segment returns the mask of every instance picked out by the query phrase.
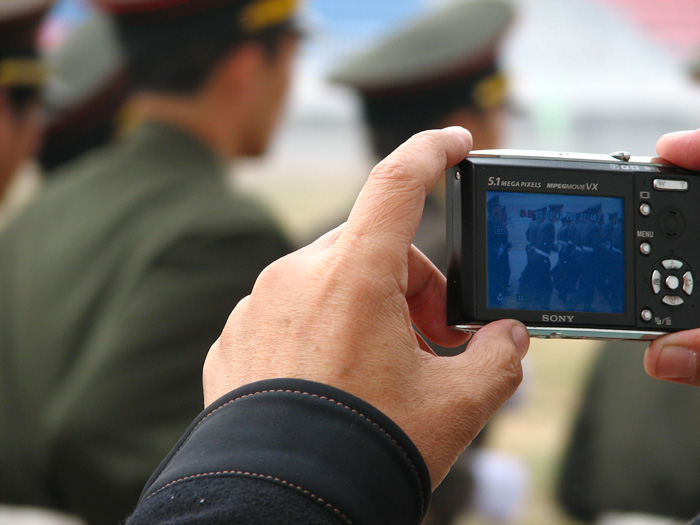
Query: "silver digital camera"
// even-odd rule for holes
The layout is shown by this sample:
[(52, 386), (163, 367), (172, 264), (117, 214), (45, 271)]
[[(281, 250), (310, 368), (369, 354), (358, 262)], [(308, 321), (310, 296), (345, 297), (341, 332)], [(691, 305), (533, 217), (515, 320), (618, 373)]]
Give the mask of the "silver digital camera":
[(700, 327), (700, 291), (693, 282), (700, 273), (700, 173), (685, 170), (655, 158), (632, 157), (625, 152), (603, 155), (506, 150), (475, 151), (447, 173), (448, 325), (471, 333), (492, 320), (512, 318), (522, 321), (534, 337), (649, 340), (668, 332)]

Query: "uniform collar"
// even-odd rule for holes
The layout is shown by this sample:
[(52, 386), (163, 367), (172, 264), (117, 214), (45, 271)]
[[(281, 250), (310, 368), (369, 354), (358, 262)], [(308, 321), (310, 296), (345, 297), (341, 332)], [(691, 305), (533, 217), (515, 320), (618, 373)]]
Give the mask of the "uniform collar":
[(195, 166), (203, 173), (215, 173), (222, 176), (227, 172), (228, 162), (211, 149), (207, 144), (198, 137), (184, 129), (162, 122), (149, 121), (141, 124), (126, 138), (127, 148), (148, 151), (150, 155), (158, 158), (163, 163), (159, 170), (165, 170), (170, 165), (178, 171), (183, 171), (183, 166), (188, 166), (192, 170)]

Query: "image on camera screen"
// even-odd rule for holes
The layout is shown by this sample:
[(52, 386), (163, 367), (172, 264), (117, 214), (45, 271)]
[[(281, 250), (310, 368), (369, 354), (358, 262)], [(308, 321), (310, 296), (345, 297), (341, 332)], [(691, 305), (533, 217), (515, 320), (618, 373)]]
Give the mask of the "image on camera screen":
[(625, 313), (625, 274), (623, 198), (574, 195), (488, 191), (487, 196), (487, 271), (488, 309), (508, 309), (591, 312), (598, 313)]

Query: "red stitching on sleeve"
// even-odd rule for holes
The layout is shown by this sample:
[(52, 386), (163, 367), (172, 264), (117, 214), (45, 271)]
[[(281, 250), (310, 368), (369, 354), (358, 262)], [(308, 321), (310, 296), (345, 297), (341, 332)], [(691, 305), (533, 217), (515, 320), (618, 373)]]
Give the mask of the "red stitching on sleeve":
[[(173, 458), (179, 453), (199, 426), (208, 418), (215, 413), (227, 406), (243, 399), (262, 394), (269, 393), (275, 393), (304, 395), (327, 401), (343, 408), (362, 418), (385, 435), (401, 453), (409, 465), (414, 474), (418, 480), (418, 485), (422, 502), (424, 498), (422, 485), (418, 471), (410, 457), (391, 434), (369, 417), (357, 410), (347, 405), (329, 397), (302, 391), (285, 389), (277, 389), (275, 390), (263, 390), (243, 395), (228, 401), (222, 405), (214, 408), (199, 421), (173, 456)], [(199, 474), (190, 476), (170, 483), (147, 496), (149, 498), (175, 482), (193, 478), (216, 474), (234, 474), (247, 475), (276, 481), (298, 490), (321, 502), (326, 506), (332, 509), (338, 515), (349, 521), (340, 511), (318, 497), (312, 494), (304, 489), (286, 481), (275, 478), (267, 475), (232, 471), (223, 471), (219, 473)]]
[[(329, 397), (302, 391), (285, 389), (279, 389), (277, 390), (264, 390), (242, 395), (229, 401), (220, 406), (215, 408), (205, 415), (202, 419), (192, 430), (181, 446), (178, 449), (175, 455), (181, 450), (198, 427), (209, 417), (221, 409), (240, 400), (257, 395), (267, 393), (284, 393), (305, 395), (324, 400), (346, 409), (361, 417), (388, 437), (393, 444), (397, 447), (410, 465), (417, 477), (420, 477), (411, 459), (405, 451), (393, 437), (390, 433), (370, 418), (357, 410)], [(422, 495), (422, 487), (421, 489), (421, 497)]]
[(222, 475), (237, 475), (265, 480), (269, 481), (273, 481), (290, 488), (307, 496), (319, 503), (342, 519), (349, 525), (353, 523), (347, 515), (343, 514), (340, 510), (317, 495), (302, 487), (277, 477), (245, 471), (234, 471), (225, 470), (213, 472), (196, 474), (177, 479), (170, 482), (154, 492), (148, 495), (146, 499), (148, 499), (173, 485), (190, 480), (206, 477)]

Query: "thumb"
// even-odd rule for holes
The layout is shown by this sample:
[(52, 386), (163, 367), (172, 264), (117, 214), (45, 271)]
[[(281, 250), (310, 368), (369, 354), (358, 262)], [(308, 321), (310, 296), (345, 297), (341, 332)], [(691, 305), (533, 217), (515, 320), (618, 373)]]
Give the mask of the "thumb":
[(469, 405), (468, 409), (473, 411), (479, 406), (484, 413), (482, 419), (484, 424), (502, 404), (510, 398), (522, 381), (522, 369), (521, 362), (529, 349), (529, 334), (524, 325), (514, 320), (500, 320), (484, 326), (473, 336), (464, 352), (456, 357), (455, 371), (459, 370), (462, 376), (469, 379), (469, 383), (461, 380), (461, 389)]
[(477, 435), (495, 413), (513, 394), (522, 380), (521, 360), (526, 355), (529, 344), (529, 334), (522, 324), (513, 320), (500, 320), (484, 327), (475, 334), (464, 352), (457, 356), (446, 358), (434, 358), (431, 362), (431, 372), (427, 381), (432, 385), (428, 390), (433, 403), (429, 417), (433, 424), (413, 429), (418, 435), (408, 432), (422, 453), (430, 470), (432, 480), (435, 485), (444, 477), (457, 457)]

